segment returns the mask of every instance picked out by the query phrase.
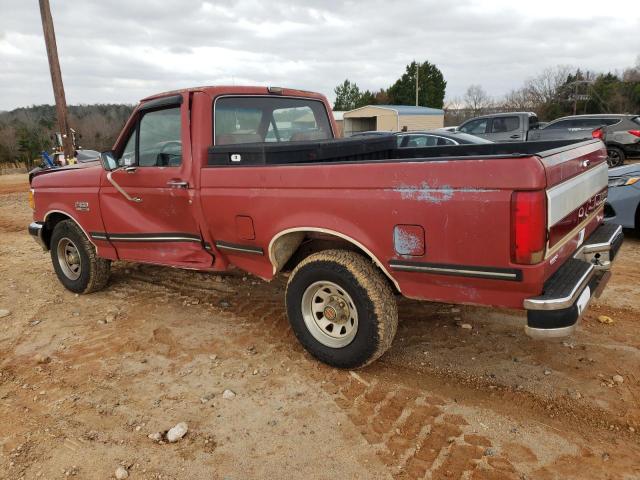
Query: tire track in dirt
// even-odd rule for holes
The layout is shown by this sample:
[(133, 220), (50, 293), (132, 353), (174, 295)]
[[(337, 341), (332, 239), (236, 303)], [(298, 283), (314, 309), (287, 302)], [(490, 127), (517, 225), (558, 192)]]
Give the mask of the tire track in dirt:
[[(237, 274), (225, 275), (223, 282), (229, 286), (213, 292), (208, 286), (218, 284), (205, 274), (188, 274), (185, 279), (182, 272), (150, 266), (140, 266), (128, 274), (138, 282), (151, 284), (147, 287), (140, 287), (145, 296), (152, 291), (160, 298), (168, 296), (184, 303), (196, 303), (218, 310), (221, 301), (229, 301), (230, 305), (224, 310), (237, 319), (243, 339), (240, 346), (247, 347), (246, 337), (265, 340), (272, 355), (285, 355), (297, 368), (298, 373), (308, 376), (317, 382), (342, 410), (397, 478), (519, 478), (523, 468), (527, 471), (533, 470), (537, 460), (534, 455), (529, 464), (522, 462), (516, 467), (508, 457), (501, 454), (486, 456), (484, 452), (493, 447), (493, 441), (486, 436), (475, 433), (477, 428), (459, 415), (447, 413), (446, 401), (437, 396), (425, 395), (424, 389), (412, 388), (409, 381), (396, 378), (394, 384), (384, 381), (385, 374), (396, 371), (396, 367), (380, 362), (374, 373), (364, 372), (353, 375), (348, 372), (338, 371), (317, 363), (299, 345), (291, 333), (283, 306), (283, 281), (277, 280), (272, 284), (251, 288), (247, 278)], [(537, 404), (540, 399), (527, 400), (520, 396), (515, 400), (525, 401), (526, 406), (543, 414), (552, 400), (546, 399)], [(589, 419), (589, 414), (569, 415), (567, 421), (581, 423)], [(478, 389), (477, 385), (465, 385), (465, 379), (460, 378), (463, 388)], [(525, 444), (514, 444), (513, 449), (529, 450)], [(584, 407), (576, 403), (573, 413), (581, 412)], [(609, 419), (603, 423), (596, 421), (596, 426), (609, 425)]]
[[(490, 465), (483, 453), (493, 444), (487, 437), (470, 433), (473, 429), (462, 416), (449, 414), (443, 407), (446, 401), (413, 388), (399, 387), (375, 379), (368, 381), (362, 377), (369, 374), (350, 373), (329, 368), (312, 360), (292, 336), (282, 303), (282, 284), (251, 289), (249, 297), (239, 294), (232, 298), (230, 309), (239, 322), (243, 337), (260, 338), (272, 346), (271, 355), (284, 355), (295, 365), (298, 373), (305, 375), (317, 382), (342, 410), (397, 478), (417, 479), (429, 474), (433, 478), (459, 478), (462, 474), (469, 476), (477, 473), (498, 475), (494, 478), (515, 478), (516, 469), (506, 457), (496, 456)], [(226, 298), (234, 289), (222, 292), (211, 292), (206, 285), (211, 279), (201, 275), (188, 275), (188, 280), (181, 280), (182, 273), (148, 266), (140, 266), (128, 274), (138, 283), (148, 283), (148, 286), (135, 285), (136, 296), (142, 295), (149, 301), (148, 295), (168, 296), (187, 303), (195, 301), (199, 304), (215, 308), (222, 298)], [(226, 279), (242, 288), (247, 283), (238, 276), (232, 275)]]

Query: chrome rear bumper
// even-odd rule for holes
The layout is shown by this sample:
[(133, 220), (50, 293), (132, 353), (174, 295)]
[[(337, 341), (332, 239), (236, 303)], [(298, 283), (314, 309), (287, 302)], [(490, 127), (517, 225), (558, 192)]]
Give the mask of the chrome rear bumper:
[(610, 276), (608, 271), (623, 241), (622, 227), (607, 224), (599, 227), (576, 252), (573, 258), (568, 260), (546, 281), (541, 295), (524, 300), (524, 307), (527, 311), (527, 325), (524, 331), (530, 336), (536, 338), (548, 338), (563, 337), (573, 333), (580, 318), (594, 295), (599, 296)]

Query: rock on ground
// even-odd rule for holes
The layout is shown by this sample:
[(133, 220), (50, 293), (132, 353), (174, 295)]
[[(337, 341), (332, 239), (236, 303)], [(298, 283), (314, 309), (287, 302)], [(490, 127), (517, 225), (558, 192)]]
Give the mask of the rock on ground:
[(127, 479), (129, 476), (128, 472), (123, 466), (119, 466), (115, 471), (114, 475), (116, 479), (121, 480)]
[(188, 431), (188, 425), (184, 422), (180, 422), (175, 426), (168, 431), (166, 437), (168, 442), (173, 443), (179, 440), (184, 437)]

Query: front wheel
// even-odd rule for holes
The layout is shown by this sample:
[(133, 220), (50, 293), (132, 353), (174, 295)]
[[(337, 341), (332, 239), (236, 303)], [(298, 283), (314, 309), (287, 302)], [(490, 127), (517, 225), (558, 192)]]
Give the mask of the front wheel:
[(609, 167), (615, 167), (623, 165), (625, 160), (625, 154), (623, 150), (617, 147), (607, 146), (607, 163)]
[(66, 220), (58, 223), (53, 230), (50, 247), (53, 266), (59, 281), (69, 290), (76, 293), (90, 293), (102, 289), (108, 282), (110, 271), (110, 261), (98, 257), (95, 248), (75, 222)]
[(387, 281), (371, 261), (354, 252), (341, 250), (328, 250), (311, 255), (302, 261), (291, 274), (287, 287), (286, 300), (288, 317), (293, 330), (298, 339), (311, 354), (323, 362), (339, 368), (356, 368), (365, 366), (378, 358), (389, 348), (396, 333), (398, 320), (397, 308), (393, 292)]

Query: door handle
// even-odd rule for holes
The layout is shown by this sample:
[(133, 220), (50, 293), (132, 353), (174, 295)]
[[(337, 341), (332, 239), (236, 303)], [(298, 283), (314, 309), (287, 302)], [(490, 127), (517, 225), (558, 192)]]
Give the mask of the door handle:
[(172, 188), (179, 188), (184, 189), (188, 188), (189, 185), (187, 181), (184, 181), (175, 179), (173, 180), (169, 180), (166, 185)]
[(132, 174), (136, 172), (137, 170), (137, 166), (127, 166), (129, 167), (125, 167), (123, 170), (129, 174)]
[(512, 139), (516, 139), (520, 138), (520, 135), (516, 134), (515, 135), (511, 135), (510, 138)]

